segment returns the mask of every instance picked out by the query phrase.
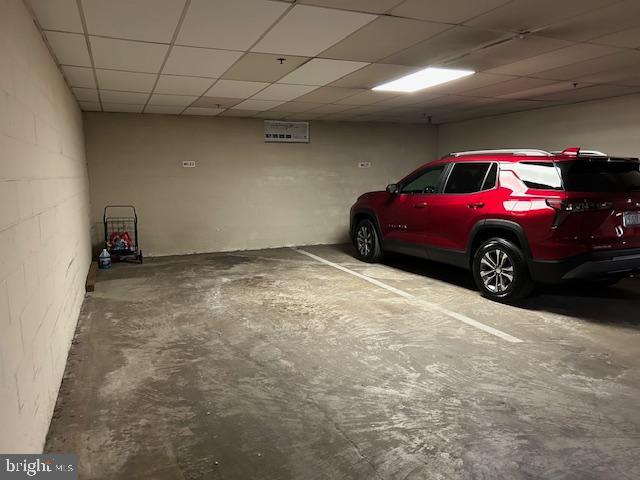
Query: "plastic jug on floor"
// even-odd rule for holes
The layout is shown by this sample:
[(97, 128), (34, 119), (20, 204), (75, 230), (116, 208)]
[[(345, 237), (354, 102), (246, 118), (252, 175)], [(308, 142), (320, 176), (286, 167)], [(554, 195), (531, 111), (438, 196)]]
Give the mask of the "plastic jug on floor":
[(111, 267), (111, 257), (109, 253), (106, 249), (103, 249), (103, 250), (99, 256), (99, 268), (104, 269), (112, 268)]

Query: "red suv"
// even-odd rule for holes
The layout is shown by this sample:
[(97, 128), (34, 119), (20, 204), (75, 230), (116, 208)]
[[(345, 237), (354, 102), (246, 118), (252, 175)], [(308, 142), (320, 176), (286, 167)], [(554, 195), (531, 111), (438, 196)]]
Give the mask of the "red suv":
[(612, 284), (624, 277), (640, 272), (640, 162), (634, 158), (615, 158), (593, 151), (581, 153), (579, 148), (571, 148), (558, 153), (527, 149), (474, 151), (455, 153), (421, 167), (384, 191), (362, 194), (351, 209), (351, 236), (360, 259), (369, 262), (379, 261), (386, 250), (439, 261), (472, 270), (476, 284), (484, 295), (495, 300), (510, 301), (525, 297), (531, 290), (534, 282), (555, 283), (576, 279), (586, 279), (604, 284)]

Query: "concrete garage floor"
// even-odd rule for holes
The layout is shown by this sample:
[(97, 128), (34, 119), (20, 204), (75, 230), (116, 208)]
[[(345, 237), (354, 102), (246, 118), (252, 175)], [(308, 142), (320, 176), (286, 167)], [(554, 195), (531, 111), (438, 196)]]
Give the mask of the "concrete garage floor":
[[(290, 249), (281, 249), (152, 259), (143, 265), (118, 265), (99, 274), (96, 291), (86, 299), (45, 450), (79, 454), (82, 479), (388, 479), (640, 479), (640, 349), (639, 280), (631, 279), (614, 288), (595, 291), (582, 288), (544, 289), (520, 308), (500, 305), (479, 297), (467, 272), (406, 257), (392, 257), (383, 265), (366, 265), (352, 258), (348, 247), (318, 245), (304, 250), (414, 296), (405, 297)], [(460, 318), (480, 322), (523, 341), (517, 344), (465, 323)]]

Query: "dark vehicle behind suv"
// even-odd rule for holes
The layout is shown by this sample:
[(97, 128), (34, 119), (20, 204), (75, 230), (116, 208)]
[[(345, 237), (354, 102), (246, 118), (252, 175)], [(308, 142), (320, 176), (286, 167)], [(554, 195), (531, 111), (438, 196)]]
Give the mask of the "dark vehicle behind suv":
[(640, 162), (634, 158), (613, 158), (597, 152), (580, 153), (580, 148), (571, 148), (558, 153), (527, 149), (474, 151), (455, 153), (421, 167), (384, 191), (367, 193), (359, 197), (351, 209), (351, 236), (360, 259), (369, 262), (381, 260), (384, 251), (393, 251), (439, 261), (472, 270), (476, 284), (485, 296), (502, 301), (516, 300), (527, 295), (535, 282), (554, 283), (580, 279), (611, 285), (624, 277), (640, 272)]

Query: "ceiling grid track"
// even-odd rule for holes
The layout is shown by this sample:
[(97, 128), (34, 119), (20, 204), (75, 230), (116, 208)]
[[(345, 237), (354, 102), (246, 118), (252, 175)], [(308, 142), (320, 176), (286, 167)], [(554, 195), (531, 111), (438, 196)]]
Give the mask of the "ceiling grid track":
[(170, 43), (163, 61), (157, 74), (155, 81), (147, 99), (142, 109), (141, 113), (144, 113), (154, 93), (164, 68), (173, 48), (178, 35), (182, 26), (184, 19), (191, 4), (191, 0), (186, 0), (182, 10), (181, 14), (174, 32)]
[(101, 110), (104, 111), (104, 108), (101, 96), (101, 90), (99, 84), (92, 50), (91, 45), (89, 38), (84, 11), (81, 0), (76, 0), (76, 2), (79, 13), (85, 40), (88, 52), (94, 79), (96, 86), (98, 102)]

